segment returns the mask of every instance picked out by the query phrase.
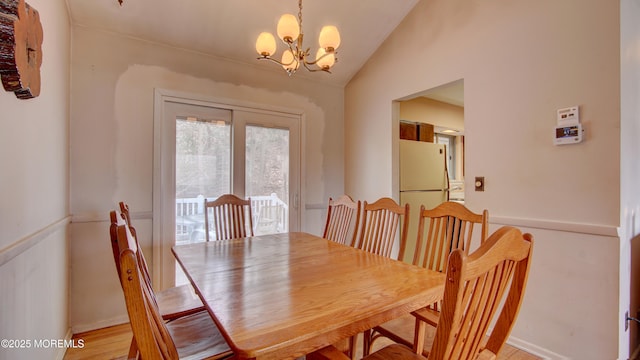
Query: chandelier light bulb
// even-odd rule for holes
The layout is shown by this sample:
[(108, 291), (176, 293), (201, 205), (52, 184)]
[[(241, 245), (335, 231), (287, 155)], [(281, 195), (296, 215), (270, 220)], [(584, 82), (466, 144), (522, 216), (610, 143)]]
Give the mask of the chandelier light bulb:
[(341, 42), (340, 35), (338, 29), (334, 26), (324, 26), (320, 32), (319, 39), (319, 43), (320, 47), (328, 51), (329, 52), (334, 50), (338, 48)]
[(299, 68), (299, 63), (292, 52), (289, 50), (285, 50), (287, 51), (284, 51), (282, 56), (281, 61), (283, 68), (289, 72), (293, 72)]
[(289, 43), (293, 42), (297, 39), (300, 33), (300, 27), (297, 19), (294, 15), (290, 14), (285, 14), (281, 16), (281, 17), (277, 25), (277, 33), (279, 38), (283, 41)]
[(325, 48), (319, 48), (316, 55), (316, 64), (321, 68), (325, 70), (327, 70), (331, 68), (335, 63), (335, 55), (332, 53), (328, 53), (323, 49)]
[(275, 53), (276, 49), (276, 42), (274, 36), (270, 33), (266, 32), (262, 32), (259, 36), (256, 42), (256, 51), (262, 56), (266, 57), (270, 56)]

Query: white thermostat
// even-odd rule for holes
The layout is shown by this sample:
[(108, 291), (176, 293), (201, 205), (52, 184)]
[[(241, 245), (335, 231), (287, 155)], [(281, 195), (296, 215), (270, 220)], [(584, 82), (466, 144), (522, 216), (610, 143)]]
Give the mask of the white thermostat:
[(554, 144), (557, 145), (573, 144), (578, 143), (582, 141), (582, 127), (580, 123), (575, 125), (561, 126), (556, 126), (555, 131)]
[(583, 131), (581, 123), (580, 125), (579, 109), (578, 105), (571, 107), (557, 110), (557, 124), (555, 128), (554, 139), (554, 144), (557, 145), (575, 144), (581, 142), (583, 138)]

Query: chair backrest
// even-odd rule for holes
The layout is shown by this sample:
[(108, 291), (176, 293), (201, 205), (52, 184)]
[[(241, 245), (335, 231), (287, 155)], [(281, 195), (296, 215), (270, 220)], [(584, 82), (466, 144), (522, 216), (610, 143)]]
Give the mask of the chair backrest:
[[(493, 354), (497, 355), (508, 337), (520, 309), (529, 272), (533, 240), (530, 234), (522, 234), (518, 229), (505, 226), (496, 231), (471, 255), (466, 255), (462, 249), (453, 250), (449, 258), (441, 312), (429, 360), (458, 359), (477, 359), (480, 353)], [(499, 308), (501, 311), (488, 338), (486, 333)], [(500, 306), (502, 299), (505, 303)]]
[(110, 229), (110, 239), (115, 266), (118, 274), (118, 278), (120, 278), (120, 252), (118, 244), (117, 229), (118, 226), (126, 224), (122, 214), (119, 214), (115, 211), (110, 211), (110, 222), (111, 220)]
[[(210, 241), (210, 230), (215, 231), (215, 240), (223, 240), (249, 236), (253, 236), (253, 226), (251, 204), (250, 198), (246, 200), (240, 198), (232, 194), (225, 194), (214, 200), (205, 199), (205, 227), (206, 241)], [(212, 219), (208, 218), (212, 215)]]
[[(329, 198), (327, 214), (327, 218), (323, 234), (323, 238), (346, 245), (353, 246), (356, 239), (358, 225), (361, 206), (361, 202), (359, 201), (355, 202), (352, 198), (347, 195), (343, 195), (336, 199)], [(354, 215), (356, 220), (352, 238), (348, 238), (349, 233)]]
[[(255, 228), (255, 233), (259, 235), (285, 232), (287, 229), (287, 221), (286, 223), (287, 210), (283, 204), (275, 203), (269, 203), (267, 204), (261, 204), (256, 215)], [(252, 211), (256, 210), (252, 207)]]
[(137, 243), (127, 225), (117, 225), (117, 236), (120, 253), (120, 278), (123, 289), (128, 314), (132, 330), (140, 356), (145, 359), (178, 359), (178, 353), (174, 342), (160, 314), (152, 287), (146, 281), (136, 254), (138, 252)]
[(129, 229), (132, 234), (136, 240), (137, 242), (137, 235), (135, 229), (132, 225), (131, 220), (131, 216), (129, 206), (124, 202), (119, 202), (119, 204), (121, 216), (126, 222), (126, 223), (129, 227)]
[(409, 217), (409, 203), (402, 206), (395, 202), (393, 199), (384, 197), (370, 204), (365, 201), (363, 206), (362, 221), (359, 231), (359, 239), (356, 245), (357, 248), (373, 253), (387, 257), (391, 257), (392, 249), (400, 223), (401, 216), (404, 217), (402, 229), (399, 237), (400, 239), (398, 259), (402, 259), (404, 255)]
[(482, 243), (486, 239), (488, 228), (488, 211), (484, 210), (481, 215), (474, 213), (463, 205), (455, 202), (445, 202), (432, 209), (426, 209), (421, 205), (419, 216), (418, 236), (412, 264), (440, 272), (444, 272), (449, 254), (456, 249), (462, 249), (465, 253), (469, 251), (475, 225), (480, 225), (480, 238)]
[(138, 258), (138, 263), (141, 267), (141, 271), (144, 275), (146, 281), (151, 287), (151, 278), (148, 270), (148, 266), (138, 242), (136, 230), (131, 224), (131, 219), (129, 207), (125, 202), (119, 202), (120, 214), (117, 214), (116, 211), (110, 211), (110, 218), (111, 222), (110, 229), (110, 236), (115, 265), (119, 276), (120, 266), (120, 260), (119, 256), (120, 254), (117, 242), (117, 226), (122, 225), (127, 225), (135, 242), (136, 248), (136, 255)]

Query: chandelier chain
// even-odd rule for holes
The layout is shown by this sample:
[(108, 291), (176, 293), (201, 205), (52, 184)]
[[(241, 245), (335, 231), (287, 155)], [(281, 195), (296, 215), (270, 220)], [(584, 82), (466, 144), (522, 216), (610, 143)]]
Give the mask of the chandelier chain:
[(301, 31), (302, 29), (302, 0), (299, 0), (299, 14), (298, 12), (299, 24)]

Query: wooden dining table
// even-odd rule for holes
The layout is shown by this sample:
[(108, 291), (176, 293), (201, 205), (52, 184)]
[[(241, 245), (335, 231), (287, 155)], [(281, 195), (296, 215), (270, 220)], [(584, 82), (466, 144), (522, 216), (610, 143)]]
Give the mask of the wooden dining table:
[(235, 239), (173, 246), (173, 253), (238, 359), (294, 359), (328, 345), (333, 344), (397, 317), (404, 315), (441, 299), (445, 275), (333, 242), (307, 233), (292, 232)]

